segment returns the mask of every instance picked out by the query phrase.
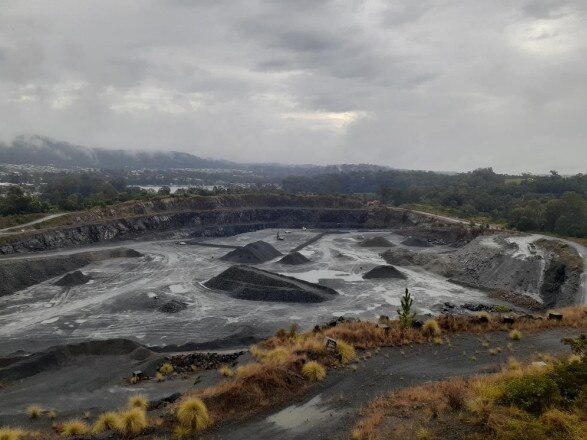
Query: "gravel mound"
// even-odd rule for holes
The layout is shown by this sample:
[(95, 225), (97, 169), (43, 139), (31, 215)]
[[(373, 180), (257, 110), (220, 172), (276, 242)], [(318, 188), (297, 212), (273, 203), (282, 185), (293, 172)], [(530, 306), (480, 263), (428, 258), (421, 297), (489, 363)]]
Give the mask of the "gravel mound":
[(429, 247), (433, 246), (426, 240), (418, 237), (409, 237), (403, 241), (401, 245), (416, 247)]
[(330, 288), (267, 271), (244, 265), (237, 265), (230, 268), (205, 283), (206, 287), (223, 291), (235, 298), (240, 299), (257, 301), (310, 303), (321, 302), (332, 299), (337, 295), (336, 291)]
[(164, 313), (177, 313), (182, 311), (186, 309), (187, 308), (187, 304), (183, 302), (175, 300), (171, 300), (167, 302), (160, 306), (158, 310)]
[(58, 286), (67, 287), (71, 287), (85, 284), (91, 280), (91, 277), (84, 275), (81, 271), (77, 270), (77, 271), (67, 274), (56, 282), (54, 284)]
[(78, 358), (88, 356), (125, 355), (130, 359), (137, 361), (143, 361), (154, 355), (154, 353), (136, 342), (125, 339), (108, 339), (110, 340), (92, 341), (76, 344), (63, 345), (52, 347), (44, 351), (28, 356), (22, 360), (12, 364), (5, 368), (0, 368), (0, 380), (7, 381), (24, 379), (45, 371), (57, 369), (72, 363)]
[(247, 244), (246, 246), (237, 248), (220, 258), (223, 260), (238, 263), (255, 264), (262, 263), (274, 259), (282, 254), (270, 244), (263, 241), (258, 241), (256, 242)]
[(384, 237), (380, 236), (376, 236), (378, 237), (373, 237), (365, 239), (359, 243), (359, 246), (364, 247), (382, 247), (386, 248), (393, 247), (396, 246), (388, 240)]
[(281, 259), (280, 258), (279, 263), (290, 265), (299, 265), (308, 263), (311, 261), (306, 257), (298, 252), (292, 252)]
[(389, 265), (385, 265), (381, 266), (378, 266), (372, 269), (363, 275), (363, 279), (406, 279), (407, 277), (401, 272), (393, 266)]

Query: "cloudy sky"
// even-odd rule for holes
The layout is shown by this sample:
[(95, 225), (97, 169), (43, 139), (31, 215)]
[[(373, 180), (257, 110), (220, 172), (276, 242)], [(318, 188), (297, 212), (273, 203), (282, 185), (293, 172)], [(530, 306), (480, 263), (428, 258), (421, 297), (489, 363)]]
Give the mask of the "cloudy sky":
[(0, 7), (0, 138), (8, 140), (19, 134), (38, 134), (89, 146), (137, 149), (175, 149), (204, 156), (243, 161), (274, 161), (294, 163), (376, 163), (402, 168), (445, 170), (465, 170), (492, 165), (498, 171), (535, 171), (587, 172), (587, 0), (241, 0), (93, 0), (2, 0)]

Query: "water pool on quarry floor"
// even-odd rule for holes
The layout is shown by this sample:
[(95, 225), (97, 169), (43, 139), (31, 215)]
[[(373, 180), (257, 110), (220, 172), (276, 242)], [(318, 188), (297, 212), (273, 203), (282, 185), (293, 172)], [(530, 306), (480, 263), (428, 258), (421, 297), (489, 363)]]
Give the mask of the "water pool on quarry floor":
[[(19, 350), (34, 351), (53, 345), (94, 339), (130, 338), (149, 345), (179, 344), (215, 340), (238, 334), (263, 337), (294, 322), (306, 329), (341, 315), (372, 319), (382, 314), (394, 316), (405, 287), (409, 287), (415, 299), (414, 303), (419, 313), (435, 311), (441, 303), (491, 302), (483, 292), (451, 283), (444, 278), (417, 268), (398, 268), (407, 275), (407, 280), (362, 280), (362, 274), (385, 261), (378, 255), (386, 249), (359, 247), (360, 240), (373, 236), (384, 236), (396, 245), (405, 238), (391, 232), (350, 231), (342, 234), (328, 234), (301, 251), (312, 262), (301, 266), (288, 266), (278, 263), (279, 258), (257, 266), (261, 268), (333, 287), (341, 294), (331, 301), (310, 304), (257, 302), (234, 299), (220, 292), (212, 291), (202, 286), (203, 282), (227, 269), (232, 264), (219, 259), (230, 249), (181, 244), (170, 241), (133, 242), (130, 246), (143, 254), (141, 258), (108, 260), (89, 264), (81, 270), (93, 278), (91, 283), (70, 288), (55, 287), (53, 279), (0, 299), (0, 357)], [(277, 240), (277, 230), (264, 230), (237, 236), (206, 240), (210, 243), (229, 245), (242, 245), (259, 240), (269, 242), (284, 254), (316, 235), (316, 231), (294, 230), (286, 234), (280, 231), (285, 240)], [(184, 303), (186, 307), (176, 313), (163, 313), (160, 306), (170, 301)], [(434, 252), (436, 248), (421, 251)]]

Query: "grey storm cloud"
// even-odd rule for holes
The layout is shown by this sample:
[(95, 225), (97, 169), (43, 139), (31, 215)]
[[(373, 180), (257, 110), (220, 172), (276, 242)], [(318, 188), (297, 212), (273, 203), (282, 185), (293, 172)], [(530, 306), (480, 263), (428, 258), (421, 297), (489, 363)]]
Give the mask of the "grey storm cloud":
[(108, 0), (94, 1), (64, 0), (5, 0), (0, 9), (0, 137), (5, 140), (21, 134), (38, 134), (89, 146), (138, 149), (175, 149), (204, 156), (243, 161), (275, 161), (293, 163), (335, 163), (366, 162), (413, 169), (464, 170), (488, 166), (507, 172), (558, 170), (565, 173), (584, 172), (587, 98), (587, 12), (584, 0), (340, 0), (268, 1)]

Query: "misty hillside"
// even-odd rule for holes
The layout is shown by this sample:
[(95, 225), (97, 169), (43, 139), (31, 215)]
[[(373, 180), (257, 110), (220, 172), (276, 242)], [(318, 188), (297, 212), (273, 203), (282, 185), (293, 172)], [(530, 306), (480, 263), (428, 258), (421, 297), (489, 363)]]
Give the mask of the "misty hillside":
[(167, 152), (140, 152), (94, 148), (90, 148), (54, 140), (40, 136), (19, 136), (9, 144), (0, 143), (0, 163), (18, 164), (49, 165), (64, 168), (72, 168), (76, 167), (106, 169), (134, 168), (139, 169), (148, 168), (155, 169), (178, 168), (186, 168), (237, 169), (240, 165), (226, 161), (204, 159), (190, 154), (173, 151)]
[(86, 147), (55, 140), (41, 136), (19, 136), (10, 143), (0, 143), (0, 163), (13, 164), (27, 164), (43, 166), (49, 165), (61, 168), (127, 169), (169, 169), (173, 168), (192, 169), (209, 169), (248, 170), (267, 175), (310, 175), (320, 173), (333, 173), (370, 170), (374, 171), (389, 169), (383, 166), (359, 164), (318, 166), (314, 165), (287, 165), (271, 163), (263, 164), (243, 164), (222, 160), (206, 159), (187, 153), (172, 151), (156, 151), (152, 152), (140, 151), (114, 150)]

